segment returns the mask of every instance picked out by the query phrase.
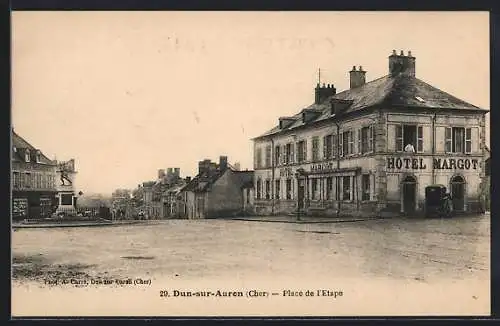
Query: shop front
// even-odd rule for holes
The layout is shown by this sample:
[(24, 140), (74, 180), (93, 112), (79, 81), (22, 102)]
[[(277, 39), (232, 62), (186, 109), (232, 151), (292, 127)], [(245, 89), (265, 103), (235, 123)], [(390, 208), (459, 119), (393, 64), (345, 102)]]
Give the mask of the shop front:
[(12, 196), (12, 216), (13, 220), (34, 219), (51, 217), (50, 216), (57, 206), (56, 192), (44, 191), (13, 191)]
[(334, 160), (317, 163), (312, 163), (276, 168), (275, 174), (268, 170), (261, 170), (255, 172), (256, 198), (255, 205), (257, 214), (273, 214), (277, 215), (294, 213), (321, 216), (355, 215), (365, 212), (372, 212), (376, 208), (375, 193), (375, 171), (371, 169), (370, 158), (366, 158), (362, 160), (357, 160), (360, 166), (355, 165), (343, 167), (337, 167), (341, 164)]

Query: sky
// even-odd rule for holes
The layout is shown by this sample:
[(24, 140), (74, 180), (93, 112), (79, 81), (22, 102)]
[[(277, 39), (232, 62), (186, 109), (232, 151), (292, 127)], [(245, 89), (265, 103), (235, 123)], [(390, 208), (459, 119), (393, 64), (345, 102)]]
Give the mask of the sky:
[[(314, 101), (314, 90), (320, 67), (322, 82), (334, 84), (338, 92), (350, 87), (348, 72), (354, 65), (363, 67), (368, 82), (388, 74), (388, 57), (393, 50), (411, 52), (416, 58), (416, 76), (436, 87), (472, 104), (489, 109), (489, 16), (486, 12), (161, 12), (29, 12), (12, 12), (12, 123), (15, 131), (52, 159), (64, 160), (75, 158), (78, 172), (75, 184), (85, 193), (109, 193), (118, 188), (133, 188), (144, 181), (156, 179), (158, 169), (180, 167), (182, 176), (195, 176), (199, 161), (208, 158), (214, 160), (225, 154), (231, 163), (239, 162), (243, 169), (253, 169), (252, 138), (272, 128), (281, 116), (293, 115)], [(489, 123), (487, 123), (487, 141), (489, 145)]]

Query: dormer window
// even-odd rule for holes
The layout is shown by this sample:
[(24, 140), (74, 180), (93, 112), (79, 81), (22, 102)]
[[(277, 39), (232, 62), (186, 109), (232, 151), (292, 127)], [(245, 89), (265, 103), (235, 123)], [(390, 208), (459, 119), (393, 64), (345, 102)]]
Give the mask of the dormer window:
[(25, 162), (30, 162), (30, 153), (29, 149), (26, 149), (25, 154)]
[(41, 152), (38, 150), (37, 149), (36, 156), (36, 163), (40, 163), (41, 161)]
[(13, 146), (13, 150), (16, 154), (17, 152), (17, 147), (15, 146)]

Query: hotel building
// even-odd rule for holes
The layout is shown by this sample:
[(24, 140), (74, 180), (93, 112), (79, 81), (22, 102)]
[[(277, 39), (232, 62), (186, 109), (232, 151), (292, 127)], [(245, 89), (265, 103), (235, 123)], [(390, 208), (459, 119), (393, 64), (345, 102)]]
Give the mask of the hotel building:
[(388, 215), (404, 213), (410, 215), (424, 212), (425, 187), (434, 184), (444, 184), (453, 197), (453, 209), (458, 212), (483, 210), (481, 200), (481, 185), (484, 179), (485, 117), (487, 110), (468, 103), (440, 90), (417, 78), (415, 74), (415, 58), (410, 52), (397, 54), (394, 50), (388, 59), (389, 74), (366, 83), (366, 72), (361, 66), (352, 68), (350, 72), (350, 89), (337, 93), (333, 84), (315, 86), (315, 102), (292, 116), (279, 118), (275, 127), (254, 139), (254, 165), (255, 209), (257, 214), (283, 214), (301, 212), (313, 215), (337, 216), (342, 215)]

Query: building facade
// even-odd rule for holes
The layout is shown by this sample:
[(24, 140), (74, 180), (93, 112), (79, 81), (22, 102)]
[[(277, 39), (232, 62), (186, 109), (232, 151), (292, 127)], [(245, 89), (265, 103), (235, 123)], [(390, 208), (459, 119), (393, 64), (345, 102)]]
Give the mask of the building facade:
[(152, 181), (144, 182), (141, 187), (143, 195), (143, 204), (140, 209), (146, 219), (156, 219), (175, 218), (181, 216), (184, 209), (177, 198), (182, 189), (190, 179), (189, 177), (185, 179), (181, 178), (180, 173), (180, 168), (168, 168), (167, 171), (163, 169), (158, 170), (158, 177), (156, 181)]
[(252, 183), (253, 177), (253, 171), (239, 171), (230, 166), (226, 156), (221, 156), (218, 164), (207, 159), (199, 162), (199, 173), (183, 188), (178, 197), (185, 200), (184, 209), (186, 219), (197, 219), (227, 217), (231, 217), (245, 214), (245, 211), (250, 209), (251, 201), (245, 197), (248, 193), (249, 183)]
[(32, 219), (50, 217), (57, 205), (56, 172), (56, 163), (48, 158), (38, 149), (33, 146), (12, 130), (11, 136), (12, 140), (11, 167), (12, 201), (12, 216), (13, 220)]
[(484, 177), (485, 115), (488, 111), (465, 102), (436, 88), (417, 78), (415, 74), (415, 59), (410, 52), (398, 54), (394, 51), (389, 58), (389, 73), (385, 76), (366, 83), (366, 73), (361, 66), (350, 71), (350, 89), (337, 93), (334, 85), (318, 85), (315, 89), (315, 102), (295, 115), (278, 119), (278, 125), (254, 140), (254, 160), (255, 210), (257, 214), (281, 214), (297, 212), (326, 216), (389, 214), (418, 214), (424, 211), (425, 187), (432, 184), (444, 184), (453, 197), (453, 207), (456, 212), (473, 211), (482, 211), (480, 188)]

